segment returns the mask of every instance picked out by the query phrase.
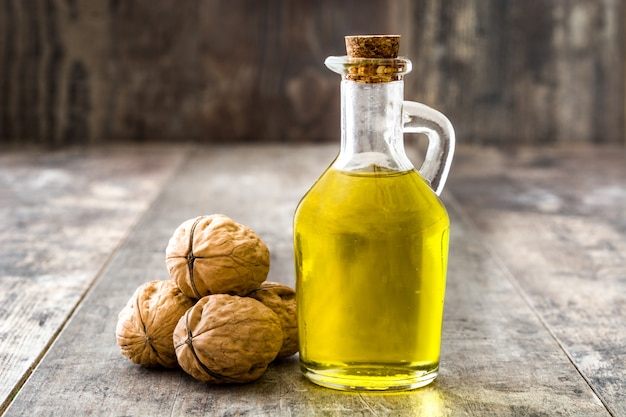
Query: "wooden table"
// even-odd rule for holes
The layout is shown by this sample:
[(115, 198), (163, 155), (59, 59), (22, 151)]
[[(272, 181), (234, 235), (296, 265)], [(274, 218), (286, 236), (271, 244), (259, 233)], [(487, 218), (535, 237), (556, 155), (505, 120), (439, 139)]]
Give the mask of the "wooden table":
[(443, 198), (452, 221), (451, 244), (440, 376), (434, 384), (412, 392), (394, 395), (338, 392), (309, 384), (300, 374), (297, 356), (271, 366), (259, 381), (241, 386), (211, 386), (198, 382), (179, 370), (147, 370), (134, 365), (121, 355), (114, 338), (117, 314), (141, 282), (168, 278), (163, 252), (170, 236), (180, 223), (197, 215), (221, 212), (254, 229), (271, 249), (271, 280), (294, 285), (291, 220), (297, 201), (332, 159), (337, 145), (219, 147), (152, 145), (54, 151), (0, 151), (0, 411), (5, 416), (130, 416), (247, 415), (262, 416), (353, 415), (394, 416), (626, 416), (626, 149), (577, 145), (542, 148), (499, 149), (459, 146)]

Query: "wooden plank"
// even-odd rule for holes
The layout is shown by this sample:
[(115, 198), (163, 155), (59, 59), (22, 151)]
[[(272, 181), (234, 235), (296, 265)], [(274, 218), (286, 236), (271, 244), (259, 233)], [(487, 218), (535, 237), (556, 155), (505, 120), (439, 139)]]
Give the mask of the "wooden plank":
[(322, 63), (328, 55), (345, 53), (343, 37), (346, 33), (387, 32), (394, 26), (386, 0), (336, 2), (324, 0), (313, 3), (277, 1), (267, 2), (236, 0), (228, 3), (191, 0), (175, 5), (169, 1), (104, 2), (52, 0), (30, 4), (10, 0), (0, 4), (0, 134), (0, 143), (42, 143), (53, 147), (79, 143), (91, 144), (110, 141), (163, 140), (178, 141), (182, 139), (211, 142), (257, 141), (311, 141), (338, 138), (339, 76), (326, 69)]
[(4, 409), (10, 400), (13, 392), (29, 374), (85, 293), (91, 286), (115, 249), (128, 234), (182, 160), (185, 149), (169, 147), (127, 147), (113, 149), (71, 150), (50, 153), (32, 152), (3, 152), (0, 156), (0, 410)]
[(412, 23), (403, 34), (410, 44), (416, 75), (406, 76), (408, 99), (422, 101), (444, 112), (463, 135), (464, 143), (487, 144), (544, 144), (555, 141), (570, 142), (578, 141), (623, 143), (624, 122), (623, 109), (625, 51), (624, 46), (624, 2), (575, 0), (546, 2), (541, 0), (511, 1), (452, 1), (423, 0), (410, 3), (406, 11)]
[(146, 370), (132, 364), (121, 355), (115, 341), (116, 316), (136, 287), (147, 280), (169, 278), (164, 262), (164, 248), (175, 227), (188, 218), (207, 213), (222, 212), (251, 227), (267, 242), (272, 253), (270, 279), (293, 285), (293, 259), (291, 243), (291, 216), (300, 197), (333, 158), (336, 147), (271, 147), (201, 148), (194, 151), (177, 176), (173, 178), (132, 235), (125, 242), (38, 367), (4, 415), (8, 416), (53, 415), (62, 410), (67, 415), (134, 415), (159, 416), (214, 415), (296, 416), (305, 415), (443, 415), (460, 416), (483, 415), (515, 416), (522, 415), (572, 415), (605, 416), (609, 414), (512, 283), (508, 274), (483, 246), (472, 228), (465, 223), (454, 200), (447, 199), (453, 225), (447, 301), (440, 377), (433, 385), (410, 393), (390, 395), (339, 392), (318, 387), (305, 381), (298, 368), (297, 356), (273, 365), (259, 381), (241, 386), (211, 386), (195, 381), (181, 371)]
[(465, 213), (476, 225), (487, 244), (502, 260), (535, 309), (581, 372), (590, 382), (614, 415), (626, 415), (626, 347), (625, 343), (626, 315), (626, 171), (626, 152), (623, 148), (578, 146), (534, 149), (526, 148), (505, 152), (476, 148), (462, 149), (455, 165), (450, 183), (450, 189), (462, 206)]
[(339, 117), (339, 77), (322, 66), (326, 56), (344, 54), (343, 35), (366, 33), (400, 33), (403, 37), (401, 52), (414, 61), (414, 73), (406, 77), (406, 99), (422, 101), (446, 113), (467, 143), (533, 143), (587, 141), (624, 143), (624, 0), (522, 0), (514, 1), (488, 0), (368, 0), (320, 0), (313, 2), (231, 0), (227, 2), (188, 0), (180, 4), (165, 0), (121, 1), (56, 0), (32, 1), (4, 0), (0, 6), (0, 143), (42, 143), (52, 146), (125, 140), (178, 140), (185, 138), (203, 142), (276, 141), (290, 142), (336, 140)]

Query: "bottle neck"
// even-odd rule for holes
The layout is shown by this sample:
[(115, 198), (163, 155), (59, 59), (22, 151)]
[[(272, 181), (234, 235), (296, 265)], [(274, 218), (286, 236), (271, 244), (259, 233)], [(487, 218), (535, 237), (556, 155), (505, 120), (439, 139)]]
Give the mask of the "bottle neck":
[(374, 83), (357, 82), (344, 79), (341, 83), (341, 151), (333, 166), (335, 169), (346, 171), (373, 172), (380, 171), (405, 171), (414, 168), (405, 153), (403, 139), (403, 127), (402, 112), (404, 92), (403, 81), (382, 82)]

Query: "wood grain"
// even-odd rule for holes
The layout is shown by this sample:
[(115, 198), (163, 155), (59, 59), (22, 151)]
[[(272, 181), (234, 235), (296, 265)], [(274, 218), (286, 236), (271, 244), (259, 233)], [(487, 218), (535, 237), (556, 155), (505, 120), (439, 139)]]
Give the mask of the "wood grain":
[(624, 332), (626, 324), (626, 153), (623, 149), (610, 147), (592, 148), (571, 146), (538, 149), (522, 148), (505, 153), (487, 149), (474, 148), (462, 151), (456, 162), (449, 189), (463, 206), (464, 213), (477, 227), (489, 247), (513, 276), (528, 298), (530, 304), (584, 376), (594, 387), (613, 415), (626, 415), (626, 350)]
[(37, 144), (48, 147), (120, 141), (220, 142), (303, 142), (336, 141), (339, 134), (339, 77), (322, 66), (327, 55), (345, 55), (344, 35), (390, 33), (402, 35), (400, 51), (414, 62), (414, 72), (406, 77), (406, 98), (431, 105), (450, 117), (464, 143), (488, 143), (607, 142), (624, 144), (624, 24), (625, 0), (521, 0), (505, 2), (498, 0), (420, 0), (320, 1), (312, 2), (232, 0), (228, 2), (189, 0), (181, 4), (160, 0), (117, 1), (61, 0), (1, 1), (0, 10), (0, 144)]
[(5, 408), (14, 392), (29, 374), (110, 259), (111, 254), (126, 237), (161, 189), (163, 183), (179, 165), (185, 149), (146, 147), (126, 147), (94, 151), (72, 150), (51, 153), (29, 152), (12, 152), (0, 154), (0, 410)]
[(540, 0), (502, 2), (497, 0), (451, 1), (425, 0), (411, 3), (409, 8), (412, 24), (405, 35), (415, 64), (414, 74), (407, 77), (409, 97), (440, 109), (450, 118), (465, 143), (494, 144), (519, 144), (582, 141), (624, 143), (624, 121), (621, 114), (624, 108), (624, 2), (591, 2), (583, 0), (547, 2)]
[(564, 415), (610, 416), (606, 409), (565, 353), (537, 311), (529, 306), (525, 296), (511, 275), (483, 244), (478, 232), (466, 219), (464, 211), (450, 195), (443, 194), (452, 219), (451, 249), (440, 377), (433, 385), (408, 393), (392, 395), (344, 393), (318, 387), (304, 380), (298, 368), (297, 356), (273, 365), (258, 382), (237, 386), (211, 386), (195, 381), (181, 371), (146, 370), (132, 364), (122, 356), (115, 342), (114, 331), (118, 312), (138, 285), (148, 280), (168, 278), (164, 260), (164, 248), (173, 230), (183, 221), (200, 214), (222, 212), (251, 227), (267, 242), (272, 253), (270, 279), (293, 285), (293, 265), (290, 222), (297, 201), (333, 158), (337, 146), (301, 146), (295, 147), (251, 146), (245, 147), (197, 147), (189, 156), (132, 233), (115, 253), (101, 277), (80, 305), (27, 383), (23, 387), (3, 416), (54, 415), (60, 411), (72, 415), (132, 415), (141, 416), (212, 415), (298, 416), (302, 415), (363, 416), (402, 415), (451, 416), (496, 415), (501, 416), (538, 415)]
[(0, 5), (0, 56), (3, 62), (0, 71), (0, 142), (13, 144), (34, 143), (52, 147), (113, 141), (238, 142), (335, 140), (339, 134), (339, 77), (326, 69), (322, 64), (327, 55), (345, 53), (343, 38), (346, 32), (389, 32), (392, 20), (385, 0), (336, 2), (328, 0), (313, 3), (237, 0), (226, 3), (191, 0), (178, 5), (167, 1), (37, 1), (27, 4), (13, 0), (5, 0)]

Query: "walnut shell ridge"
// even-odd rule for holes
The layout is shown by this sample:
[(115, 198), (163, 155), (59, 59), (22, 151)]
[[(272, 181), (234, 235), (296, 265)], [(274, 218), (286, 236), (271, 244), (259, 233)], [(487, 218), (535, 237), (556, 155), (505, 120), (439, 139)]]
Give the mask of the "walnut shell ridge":
[(275, 358), (282, 345), (282, 330), (279, 319), (273, 311), (255, 299), (224, 294), (216, 294), (203, 297), (181, 317), (173, 333), (173, 340), (178, 361), (182, 369), (198, 380), (217, 384), (250, 382), (259, 378)]
[(161, 367), (174, 368), (178, 366), (172, 338), (173, 332), (180, 318), (193, 304), (194, 300), (183, 294), (173, 281), (169, 280), (163, 281), (156, 280), (145, 283), (138, 288), (118, 315), (116, 330), (116, 341), (121, 350), (122, 354), (133, 362), (146, 367)]
[(296, 293), (294, 289), (288, 286), (279, 283), (266, 281), (262, 283), (260, 288), (254, 290), (246, 296), (256, 299), (272, 310), (280, 319), (283, 332), (283, 343), (276, 359), (283, 359), (292, 355), (298, 352), (299, 348), (296, 306)]
[(269, 272), (270, 257), (268, 248), (252, 229), (237, 223), (228, 217), (220, 214), (201, 216), (186, 221), (177, 228), (168, 243), (166, 250), (166, 265), (172, 278), (187, 296), (199, 299), (210, 294), (219, 294), (244, 295), (256, 288), (266, 279)]

